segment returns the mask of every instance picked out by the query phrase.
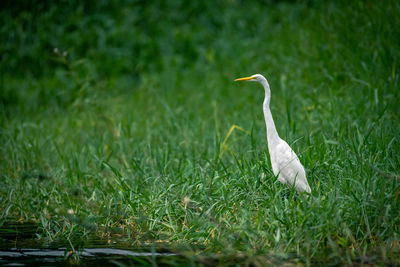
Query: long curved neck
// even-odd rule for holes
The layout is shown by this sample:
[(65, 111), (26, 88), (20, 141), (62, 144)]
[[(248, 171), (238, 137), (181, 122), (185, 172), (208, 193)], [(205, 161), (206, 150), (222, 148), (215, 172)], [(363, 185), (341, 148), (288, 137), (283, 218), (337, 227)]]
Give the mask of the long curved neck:
[(266, 79), (261, 82), (262, 86), (263, 85), (265, 92), (265, 98), (263, 104), (263, 109), (266, 126), (267, 134), (268, 144), (271, 145), (275, 143), (280, 139), (278, 134), (276, 128), (270, 109), (270, 103), (271, 93), (269, 85), (267, 80)]

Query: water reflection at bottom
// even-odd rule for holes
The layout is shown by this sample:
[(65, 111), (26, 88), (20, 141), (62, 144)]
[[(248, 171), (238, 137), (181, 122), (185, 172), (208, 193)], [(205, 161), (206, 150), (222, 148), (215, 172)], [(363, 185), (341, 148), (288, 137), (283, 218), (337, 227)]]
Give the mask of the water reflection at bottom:
[[(137, 252), (128, 250), (108, 248), (87, 248), (80, 252), (79, 253), (79, 261), (72, 260), (72, 257), (68, 257), (69, 252), (65, 248), (51, 249), (20, 249), (12, 248), (14, 249), (2, 250), (0, 252), (0, 266), (54, 266), (55, 264), (59, 266), (67, 266), (71, 264), (77, 265), (94, 266), (103, 266), (116, 265), (120, 266), (136, 264), (149, 265), (159, 261), (163, 262), (166, 257), (180, 257), (174, 253), (146, 252)], [(175, 258), (171, 263), (173, 262), (177, 263)]]

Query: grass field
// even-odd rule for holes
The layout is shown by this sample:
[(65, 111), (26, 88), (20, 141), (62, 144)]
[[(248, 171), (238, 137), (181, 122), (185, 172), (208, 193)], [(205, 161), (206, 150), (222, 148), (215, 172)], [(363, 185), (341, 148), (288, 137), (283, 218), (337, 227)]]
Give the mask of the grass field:
[[(266, 264), (268, 254), (306, 264), (399, 264), (400, 250), (400, 100), (400, 2), (394, 1), (273, 1), (269, 3), (256, 2), (224, 1), (219, 3), (171, 1), (160, 3), (88, 1), (84, 5), (78, 1), (59, 2), (58, 6), (44, 1), (36, 6), (22, 2), (1, 8), (0, 15), (0, 224), (19, 221), (36, 223), (41, 228), (36, 238), (44, 244), (63, 242), (75, 250), (88, 246), (96, 238), (137, 246), (153, 243), (202, 257), (215, 257), (225, 264), (238, 262)], [(262, 110), (263, 90), (259, 84), (235, 84), (232, 79), (262, 72), (270, 82), (272, 92), (271, 109), (280, 135), (295, 150), (304, 166), (313, 194), (307, 199), (277, 182), (270, 165)]]

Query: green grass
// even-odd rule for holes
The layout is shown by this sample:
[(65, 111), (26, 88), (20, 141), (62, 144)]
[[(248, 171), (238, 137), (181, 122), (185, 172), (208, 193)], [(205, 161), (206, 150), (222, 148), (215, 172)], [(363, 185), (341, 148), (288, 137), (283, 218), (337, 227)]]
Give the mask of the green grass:
[[(351, 3), (312, 1), (300, 2), (244, 3), (229, 1), (219, 4), (171, 2), (167, 4), (109, 4), (101, 2), (84, 5), (74, 1), (58, 5), (43, 4), (34, 8), (8, 7), (0, 11), (1, 60), (0, 123), (0, 222), (22, 220), (39, 223), (41, 231), (37, 238), (47, 245), (60, 240), (76, 248), (88, 245), (93, 237), (112, 239), (138, 246), (160, 240), (169, 246), (203, 255), (223, 255), (225, 260), (231, 257), (245, 257), (249, 263), (265, 263), (264, 255), (277, 255), (284, 258), (296, 257), (305, 264), (388, 263), (399, 263), (400, 219), (400, 136), (399, 80), (400, 58), (400, 4), (396, 1), (355, 1)], [(280, 135), (297, 153), (306, 169), (313, 196), (307, 200), (277, 182), (270, 165), (262, 111), (263, 91), (258, 84), (235, 84), (232, 79), (261, 72), (268, 78), (272, 91), (271, 109)], [(234, 125), (240, 126), (227, 137)]]

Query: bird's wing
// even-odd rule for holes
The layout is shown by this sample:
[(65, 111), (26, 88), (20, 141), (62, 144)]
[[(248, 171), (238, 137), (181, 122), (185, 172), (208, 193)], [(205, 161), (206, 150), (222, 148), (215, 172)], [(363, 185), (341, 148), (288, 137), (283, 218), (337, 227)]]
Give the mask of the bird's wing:
[[(270, 158), (273, 166), (274, 174), (279, 175), (278, 178), (282, 183), (287, 183), (292, 186), (295, 183), (296, 190), (310, 192), (310, 188), (307, 181), (305, 171), (296, 154), (284, 140), (281, 141), (275, 148), (274, 156)], [(276, 162), (272, 163), (272, 158)]]

